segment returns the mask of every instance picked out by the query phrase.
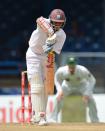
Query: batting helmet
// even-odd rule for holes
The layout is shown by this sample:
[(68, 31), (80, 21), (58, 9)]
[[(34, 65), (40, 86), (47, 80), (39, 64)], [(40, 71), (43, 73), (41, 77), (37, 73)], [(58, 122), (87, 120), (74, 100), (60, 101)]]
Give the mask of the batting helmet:
[(67, 60), (67, 65), (74, 65), (75, 67), (76, 63), (76, 59), (73, 57), (69, 57)]
[(51, 25), (52, 23), (53, 28), (58, 29), (64, 27), (66, 20), (65, 14), (63, 10), (59, 9), (55, 9), (53, 10), (52, 10), (49, 17), (50, 19)]

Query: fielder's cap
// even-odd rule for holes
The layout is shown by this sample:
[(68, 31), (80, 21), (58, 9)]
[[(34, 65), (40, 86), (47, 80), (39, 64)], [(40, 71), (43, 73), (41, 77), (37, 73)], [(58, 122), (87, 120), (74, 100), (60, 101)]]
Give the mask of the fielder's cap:
[(67, 65), (71, 65), (75, 66), (76, 64), (76, 59), (73, 57), (69, 57), (67, 60)]

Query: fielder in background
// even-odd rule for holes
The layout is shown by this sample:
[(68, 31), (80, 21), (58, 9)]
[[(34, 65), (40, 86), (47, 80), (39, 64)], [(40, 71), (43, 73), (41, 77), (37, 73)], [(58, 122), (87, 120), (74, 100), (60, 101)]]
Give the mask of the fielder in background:
[(63, 99), (64, 97), (73, 93), (80, 93), (82, 95), (82, 99), (83, 101), (89, 109), (89, 115), (92, 123), (93, 122), (99, 122), (99, 120), (97, 114), (96, 104), (92, 95), (93, 94), (93, 90), (96, 83), (96, 79), (95, 78), (87, 68), (81, 65), (78, 65), (76, 59), (74, 57), (70, 57), (67, 61), (67, 65), (63, 66), (64, 67), (59, 67), (55, 74), (55, 86), (56, 84), (57, 93), (55, 97), (56, 101), (57, 101), (51, 116), (52, 121), (51, 119), (50, 121), (55, 122), (57, 121), (57, 117), (56, 117), (60, 110), (62, 109), (63, 105)]
[(65, 13), (60, 9), (55, 9), (51, 11), (51, 12), (48, 19), (42, 16), (36, 19), (37, 27), (34, 31), (33, 31), (29, 41), (29, 47), (26, 53), (27, 71), (28, 78), (31, 88), (31, 94), (32, 112), (32, 120), (31, 118), (32, 123), (38, 123), (38, 125), (45, 125), (47, 124), (46, 117), (46, 113), (47, 97), (48, 97), (46, 92), (45, 91), (45, 74), (47, 57), (48, 53), (52, 51), (54, 53), (60, 54), (66, 38), (66, 35), (63, 29), (62, 28), (64, 27), (66, 20)]

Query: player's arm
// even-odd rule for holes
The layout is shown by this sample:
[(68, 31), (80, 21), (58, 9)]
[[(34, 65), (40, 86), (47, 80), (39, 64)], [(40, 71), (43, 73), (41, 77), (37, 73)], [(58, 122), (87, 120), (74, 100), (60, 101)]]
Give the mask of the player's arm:
[(54, 79), (55, 85), (57, 92), (57, 100), (60, 101), (61, 100), (63, 96), (62, 83), (64, 79), (63, 80), (63, 75), (60, 67), (56, 72), (55, 75)]
[(40, 25), (40, 27), (43, 31), (47, 33), (48, 36), (52, 36), (54, 33), (54, 31), (50, 24), (51, 23), (48, 23), (45, 19), (45, 17), (44, 19), (41, 15), (41, 17), (37, 18), (36, 22), (39, 27)]
[(62, 52), (61, 51), (66, 39), (66, 35), (64, 31), (62, 30), (63, 31), (59, 33), (63, 33), (59, 36), (57, 37), (59, 37), (56, 41), (56, 42), (53, 47), (53, 49), (58, 55)]
[(94, 87), (96, 83), (96, 79), (95, 78), (91, 73), (90, 71), (86, 70), (84, 73), (84, 77), (86, 80), (86, 84), (85, 84), (87, 91), (86, 92), (86, 96), (88, 94), (92, 94), (93, 90)]
[(55, 73), (55, 75), (54, 80), (57, 91), (63, 90), (62, 89), (63, 76), (61, 69), (60, 67)]
[[(56, 54), (60, 54), (63, 46), (65, 42), (66, 38), (66, 35), (64, 31), (63, 30), (59, 33), (63, 33), (61, 35), (57, 36), (55, 32), (53, 35), (53, 36), (47, 38), (46, 43), (43, 47), (44, 51), (45, 53), (46, 51), (46, 53), (50, 51), (54, 51)], [(58, 37), (60, 38), (57, 38)]]
[(89, 84), (89, 86), (94, 86), (96, 82), (96, 80), (92, 73), (87, 69), (85, 73), (84, 72), (85, 76), (85, 77), (87, 81)]
[(38, 27), (39, 25), (41, 29), (46, 33), (47, 33), (48, 37), (46, 40), (46, 42), (44, 46), (43, 47), (44, 52), (48, 53), (49, 52), (52, 50), (53, 46), (56, 42), (56, 34), (55, 34), (53, 29), (51, 25), (50, 26), (50, 22), (49, 24), (48, 21), (44, 18), (42, 16), (40, 17), (36, 20)]

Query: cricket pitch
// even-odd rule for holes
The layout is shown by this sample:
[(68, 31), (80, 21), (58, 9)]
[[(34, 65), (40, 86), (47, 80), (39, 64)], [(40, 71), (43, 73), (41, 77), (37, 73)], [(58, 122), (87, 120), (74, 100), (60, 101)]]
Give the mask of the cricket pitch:
[(41, 126), (29, 124), (1, 124), (0, 127), (0, 131), (105, 131), (105, 123), (92, 123), (94, 124), (90, 123), (92, 124), (88, 123), (63, 123), (61, 124), (49, 124), (46, 126)]

